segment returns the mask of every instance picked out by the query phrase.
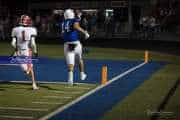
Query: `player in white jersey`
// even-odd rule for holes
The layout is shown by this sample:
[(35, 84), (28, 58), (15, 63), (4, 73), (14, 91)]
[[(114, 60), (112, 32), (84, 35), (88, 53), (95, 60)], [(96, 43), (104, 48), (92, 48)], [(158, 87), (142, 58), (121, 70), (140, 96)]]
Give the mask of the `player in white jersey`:
[[(37, 36), (37, 32), (35, 28), (30, 25), (32, 25), (32, 21), (30, 17), (26, 15), (22, 15), (20, 19), (19, 26), (13, 28), (11, 36), (12, 36), (12, 40), (11, 45), (15, 48), (15, 52), (17, 56), (27, 56), (31, 58), (33, 52), (34, 55), (37, 56), (37, 49), (35, 41), (35, 37)], [(35, 79), (33, 70), (33, 66), (32, 62), (30, 63), (24, 63), (20, 64), (21, 67), (24, 72), (29, 76), (31, 76), (32, 82), (32, 86), (34, 90), (38, 89)]]

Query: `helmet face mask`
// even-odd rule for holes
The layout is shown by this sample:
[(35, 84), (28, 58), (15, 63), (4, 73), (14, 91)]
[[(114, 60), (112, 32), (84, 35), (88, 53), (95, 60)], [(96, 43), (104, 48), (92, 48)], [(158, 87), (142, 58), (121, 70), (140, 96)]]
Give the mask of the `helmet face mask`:
[(24, 26), (28, 26), (32, 25), (32, 21), (30, 17), (27, 15), (21, 15), (20, 21), (19, 24)]
[(74, 19), (75, 18), (75, 14), (73, 10), (72, 9), (69, 9), (65, 10), (64, 14), (64, 18), (67, 19)]

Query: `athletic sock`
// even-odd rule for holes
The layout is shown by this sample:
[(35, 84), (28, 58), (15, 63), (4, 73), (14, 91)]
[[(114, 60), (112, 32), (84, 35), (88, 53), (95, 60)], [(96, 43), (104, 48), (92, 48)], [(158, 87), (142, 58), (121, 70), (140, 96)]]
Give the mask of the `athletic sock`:
[(69, 72), (68, 73), (68, 82), (69, 84), (73, 84), (73, 72), (71, 71)]

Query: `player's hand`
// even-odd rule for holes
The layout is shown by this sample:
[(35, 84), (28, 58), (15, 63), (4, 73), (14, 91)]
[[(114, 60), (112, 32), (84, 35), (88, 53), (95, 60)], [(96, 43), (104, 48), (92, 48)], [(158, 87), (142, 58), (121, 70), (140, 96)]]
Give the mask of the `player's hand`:
[(86, 30), (85, 32), (85, 39), (88, 39), (90, 36), (88, 32)]

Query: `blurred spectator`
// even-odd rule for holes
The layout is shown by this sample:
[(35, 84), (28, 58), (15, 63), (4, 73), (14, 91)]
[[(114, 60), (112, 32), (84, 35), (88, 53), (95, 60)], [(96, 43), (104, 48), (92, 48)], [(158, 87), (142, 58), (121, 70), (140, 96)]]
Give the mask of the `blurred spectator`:
[(147, 30), (148, 28), (148, 26), (149, 16), (145, 16), (141, 18), (139, 22), (140, 24), (141, 31)]
[(90, 15), (89, 26), (90, 24), (90, 31), (92, 35), (96, 35), (97, 29), (96, 30), (97, 21), (97, 17), (96, 13), (93, 13), (91, 17)]
[(111, 20), (111, 16), (106, 16), (105, 20), (104, 24), (105, 22), (105, 31), (107, 34), (106, 35), (108, 36), (109, 27)]
[(53, 26), (55, 23), (52, 15), (48, 15), (46, 19), (47, 19), (47, 31), (45, 32), (50, 33), (54, 33), (54, 27)]
[(103, 10), (99, 10), (97, 14), (98, 18), (97, 16), (97, 25), (98, 29), (100, 29), (104, 28), (105, 15)]
[(3, 19), (0, 19), (0, 40), (3, 39), (1, 40), (5, 40), (5, 36), (4, 27), (4, 23)]
[(13, 23), (15, 22), (12, 16), (12, 20), (10, 16), (6, 16), (4, 22), (4, 29), (5, 37), (6, 37), (10, 36), (11, 32), (11, 28), (12, 28), (14, 24)]
[(149, 25), (148, 26), (149, 22), (149, 16), (145, 16), (141, 18), (139, 22), (140, 26), (140, 30), (142, 34), (142, 39), (146, 39), (144, 40), (148, 39)]
[(87, 14), (84, 14), (84, 12), (81, 18), (81, 27), (86, 30), (88, 30), (88, 25)]
[(34, 24), (35, 26), (38, 30), (39, 32), (40, 30), (39, 29), (41, 25), (41, 17), (39, 13), (35, 16)]
[(156, 19), (152, 16), (150, 16), (148, 22), (148, 26), (149, 32), (148, 30), (149, 34), (150, 39), (153, 39), (156, 26)]
[(48, 19), (47, 21), (47, 16), (45, 15), (41, 17), (41, 31), (42, 33), (46, 33), (48, 29), (47, 30)]
[(82, 13), (81, 11), (77, 9), (76, 11), (75, 9), (75, 13), (76, 17), (80, 20), (78, 21), (81, 21)]

